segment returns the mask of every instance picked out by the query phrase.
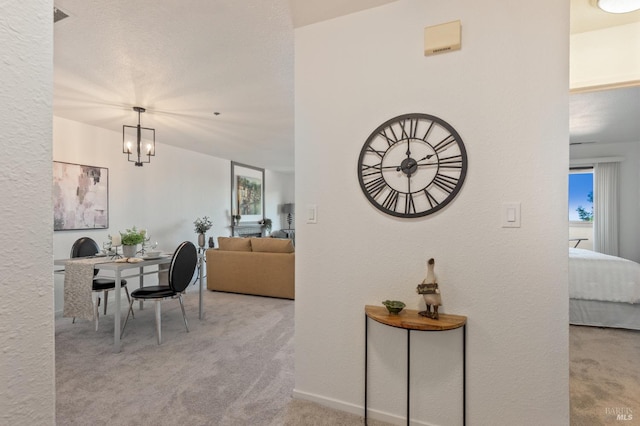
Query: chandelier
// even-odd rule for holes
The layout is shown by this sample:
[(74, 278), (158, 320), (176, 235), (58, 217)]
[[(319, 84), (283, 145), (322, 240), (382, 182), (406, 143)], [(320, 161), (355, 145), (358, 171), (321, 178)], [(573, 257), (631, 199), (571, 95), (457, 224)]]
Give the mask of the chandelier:
[[(140, 114), (146, 111), (145, 108), (134, 106), (132, 109), (138, 113), (138, 122), (137, 126), (133, 126), (123, 125), (123, 153), (128, 154), (128, 161), (135, 163), (135, 166), (143, 167), (143, 163), (150, 163), (151, 156), (155, 156), (155, 130), (151, 128), (140, 127)], [(146, 160), (142, 160), (146, 156)]]

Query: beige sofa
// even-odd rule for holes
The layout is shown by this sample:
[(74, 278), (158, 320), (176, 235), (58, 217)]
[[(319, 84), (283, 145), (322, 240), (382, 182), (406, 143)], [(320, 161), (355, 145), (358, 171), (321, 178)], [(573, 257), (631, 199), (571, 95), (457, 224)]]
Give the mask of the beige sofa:
[(207, 288), (211, 290), (273, 297), (294, 299), (295, 293), (294, 279), (295, 257), (292, 241), (287, 239), (265, 238), (218, 237), (218, 249), (210, 249), (206, 251)]

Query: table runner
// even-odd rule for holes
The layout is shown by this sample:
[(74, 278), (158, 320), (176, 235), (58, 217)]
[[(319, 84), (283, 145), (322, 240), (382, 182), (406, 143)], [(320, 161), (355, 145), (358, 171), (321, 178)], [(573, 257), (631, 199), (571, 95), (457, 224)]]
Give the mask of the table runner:
[(94, 275), (94, 268), (96, 264), (111, 262), (103, 258), (82, 258), (67, 261), (65, 265), (64, 292), (64, 302), (63, 317), (72, 317), (86, 319), (92, 321), (94, 320), (95, 311), (92, 298), (92, 286)]

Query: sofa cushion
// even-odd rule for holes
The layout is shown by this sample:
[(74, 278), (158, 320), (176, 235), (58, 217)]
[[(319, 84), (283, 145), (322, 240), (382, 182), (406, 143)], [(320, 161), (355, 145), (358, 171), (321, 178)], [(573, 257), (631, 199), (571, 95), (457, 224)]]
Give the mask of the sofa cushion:
[(257, 252), (287, 253), (291, 253), (294, 252), (294, 247), (291, 239), (267, 238), (251, 238), (251, 247), (252, 251)]
[(252, 251), (250, 238), (236, 237), (218, 237), (218, 244), (219, 250), (228, 251)]

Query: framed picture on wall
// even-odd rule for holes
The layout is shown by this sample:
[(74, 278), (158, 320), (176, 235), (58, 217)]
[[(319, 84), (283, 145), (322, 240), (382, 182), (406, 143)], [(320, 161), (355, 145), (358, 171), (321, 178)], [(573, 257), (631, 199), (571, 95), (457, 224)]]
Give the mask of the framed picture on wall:
[(262, 220), (264, 216), (265, 204), (264, 169), (231, 161), (231, 209), (232, 215), (241, 215), (241, 222), (256, 222)]
[(52, 189), (54, 224), (54, 231), (67, 230), (106, 229), (109, 225), (108, 202), (108, 182), (109, 174), (107, 168), (53, 161), (53, 185)]

